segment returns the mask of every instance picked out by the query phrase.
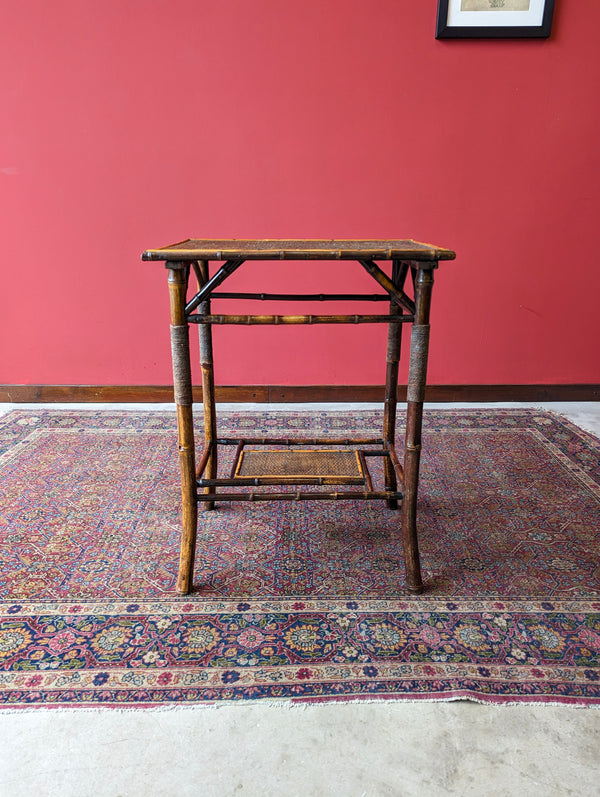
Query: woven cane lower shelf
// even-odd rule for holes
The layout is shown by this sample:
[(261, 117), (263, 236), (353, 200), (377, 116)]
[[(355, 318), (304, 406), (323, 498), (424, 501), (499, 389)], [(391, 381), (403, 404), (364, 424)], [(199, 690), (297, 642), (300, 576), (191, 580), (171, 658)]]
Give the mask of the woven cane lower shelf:
[[(311, 500), (386, 500), (390, 508), (396, 508), (403, 496), (397, 487), (403, 485), (403, 472), (392, 444), (374, 440), (359, 441), (358, 447), (340, 449), (341, 441), (330, 448), (315, 448), (316, 445), (328, 444), (324, 440), (278, 441), (276, 449), (269, 448), (273, 441), (219, 439), (216, 445), (238, 446), (229, 477), (203, 478), (204, 466), (212, 449), (210, 446), (204, 449), (197, 477), (197, 500), (202, 502), (221, 501)], [(389, 487), (376, 490), (366, 461), (371, 458), (382, 459), (388, 472)], [(275, 485), (282, 487), (282, 492), (269, 492), (264, 489)], [(259, 488), (253, 491), (235, 492), (239, 487)], [(310, 491), (294, 489), (300, 486), (312, 486)], [(343, 446), (348, 446), (350, 441), (343, 441)]]
[(236, 477), (268, 477), (303, 478), (315, 477), (332, 478), (341, 477), (356, 479), (358, 484), (364, 482), (364, 474), (357, 451), (329, 450), (302, 450), (294, 449), (269, 451), (261, 450), (250, 450), (242, 452), (237, 466)]

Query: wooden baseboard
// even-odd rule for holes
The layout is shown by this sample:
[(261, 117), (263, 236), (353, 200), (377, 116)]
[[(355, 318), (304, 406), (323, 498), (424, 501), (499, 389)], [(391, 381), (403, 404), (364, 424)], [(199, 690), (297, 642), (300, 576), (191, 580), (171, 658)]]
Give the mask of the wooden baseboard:
[[(93, 402), (112, 403), (171, 403), (173, 399), (173, 387), (164, 385), (0, 385), (0, 402), (23, 403), (89, 403)], [(531, 402), (554, 401), (572, 402), (587, 401), (600, 401), (600, 384), (568, 384), (546, 385), (429, 385), (426, 391), (426, 400), (432, 402), (488, 402), (521, 401)], [(333, 385), (299, 386), (256, 385), (252, 386), (217, 386), (216, 391), (217, 402), (299, 403), (312, 402), (382, 402), (384, 397), (384, 387), (380, 385)], [(406, 400), (406, 386), (400, 386), (398, 392), (399, 401)], [(194, 387), (194, 400), (201, 401), (202, 396), (201, 387)]]

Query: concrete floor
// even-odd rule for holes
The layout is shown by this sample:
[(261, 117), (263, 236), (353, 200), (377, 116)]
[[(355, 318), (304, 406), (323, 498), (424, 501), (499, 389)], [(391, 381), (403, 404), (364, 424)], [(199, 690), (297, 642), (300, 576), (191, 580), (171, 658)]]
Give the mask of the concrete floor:
[[(42, 710), (0, 714), (0, 797), (19, 797), (34, 794), (44, 797), (122, 797), (186, 795), (220, 796), (235, 795), (291, 797), (352, 797), (465, 795), (547, 797), (600, 795), (600, 709), (527, 705), (498, 707), (460, 701), (448, 703), (355, 703), (295, 707), (258, 703), (159, 710), (110, 711)], [(564, 404), (535, 404), (560, 413), (600, 437), (600, 403)], [(305, 408), (349, 409), (348, 405), (300, 405)], [(241, 405), (223, 405), (223, 409), (242, 409)], [(282, 409), (278, 406), (257, 405), (261, 409)], [(524, 404), (460, 406), (531, 406)], [(141, 405), (145, 410), (166, 405)], [(0, 405), (0, 413), (15, 405)], [(113, 410), (119, 405), (102, 405)]]

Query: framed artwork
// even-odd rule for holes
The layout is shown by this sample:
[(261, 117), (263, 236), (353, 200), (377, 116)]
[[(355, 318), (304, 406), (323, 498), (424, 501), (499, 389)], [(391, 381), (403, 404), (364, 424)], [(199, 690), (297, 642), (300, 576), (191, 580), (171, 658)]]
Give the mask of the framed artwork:
[(436, 33), (436, 38), (523, 38), (528, 37), (547, 38), (550, 34), (555, 0), (438, 0), (438, 11)]

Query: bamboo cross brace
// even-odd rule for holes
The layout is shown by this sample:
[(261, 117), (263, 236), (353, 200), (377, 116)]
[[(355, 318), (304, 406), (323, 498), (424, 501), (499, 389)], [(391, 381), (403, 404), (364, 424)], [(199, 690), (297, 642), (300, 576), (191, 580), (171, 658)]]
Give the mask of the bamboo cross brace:
[(415, 310), (414, 302), (400, 289), (396, 287), (392, 281), (373, 261), (360, 259), (359, 262), (365, 269), (390, 295), (395, 301), (412, 315), (414, 314)]
[(245, 262), (243, 259), (228, 260), (211, 279), (206, 282), (190, 302), (186, 305), (185, 310), (186, 315), (192, 312), (200, 304), (211, 295), (212, 291), (217, 287), (240, 266)]

